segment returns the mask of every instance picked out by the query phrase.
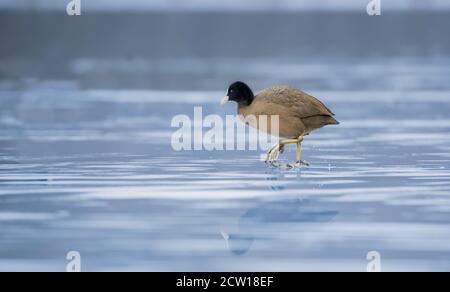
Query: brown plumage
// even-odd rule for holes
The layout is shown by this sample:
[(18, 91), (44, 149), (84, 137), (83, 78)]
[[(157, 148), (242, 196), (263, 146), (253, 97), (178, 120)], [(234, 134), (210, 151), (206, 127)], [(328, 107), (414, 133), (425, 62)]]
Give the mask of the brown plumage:
[[(301, 145), (304, 136), (327, 125), (336, 125), (340, 123), (334, 118), (334, 113), (320, 101), (316, 98), (298, 89), (288, 86), (275, 86), (264, 90), (255, 95), (249, 87), (244, 82), (235, 82), (229, 88), (226, 96), (222, 101), (222, 105), (228, 101), (234, 101), (238, 103), (238, 112), (243, 118), (246, 123), (253, 127), (273, 135), (277, 135), (284, 138), (290, 139), (282, 141), (269, 150), (267, 156), (266, 161), (275, 167), (279, 153), (283, 152), (284, 146), (290, 144), (297, 144), (297, 162), (289, 166), (294, 167), (308, 164), (301, 160)], [(279, 120), (278, 129), (271, 129), (272, 119), (276, 115)], [(258, 119), (261, 115), (267, 117), (266, 121)]]
[[(252, 115), (256, 116), (263, 115), (270, 116), (275, 115), (279, 115), (279, 136), (287, 138), (297, 138), (309, 134), (313, 131), (327, 125), (340, 124), (334, 117), (334, 113), (320, 101), (314, 97), (300, 90), (287, 86), (276, 86), (264, 90), (258, 93), (250, 105), (242, 104), (238, 104), (238, 113), (245, 117)], [(268, 128), (268, 133), (272, 132)]]
[(297, 138), (301, 136), (307, 135), (314, 131), (327, 125), (334, 125), (339, 123), (334, 117), (334, 113), (320, 101), (314, 97), (298, 89), (288, 86), (275, 86), (264, 90), (255, 95), (245, 83), (237, 82), (230, 86), (227, 96), (222, 102), (230, 100), (238, 102), (238, 113), (245, 118), (252, 116), (258, 117), (264, 115), (269, 117), (268, 128), (264, 128), (254, 122), (248, 122), (249, 125), (272, 134), (270, 127), (271, 122), (270, 116), (279, 116), (279, 136), (286, 138)]

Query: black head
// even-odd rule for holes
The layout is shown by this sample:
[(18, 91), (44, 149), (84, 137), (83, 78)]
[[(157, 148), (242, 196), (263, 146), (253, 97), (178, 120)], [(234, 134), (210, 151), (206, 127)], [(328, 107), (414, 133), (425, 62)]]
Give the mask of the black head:
[(238, 103), (239, 105), (246, 106), (250, 105), (253, 101), (254, 99), (254, 95), (252, 91), (248, 85), (244, 83), (239, 81), (234, 83), (228, 88), (227, 95), (222, 101), (222, 103), (224, 103), (228, 101), (234, 101)]

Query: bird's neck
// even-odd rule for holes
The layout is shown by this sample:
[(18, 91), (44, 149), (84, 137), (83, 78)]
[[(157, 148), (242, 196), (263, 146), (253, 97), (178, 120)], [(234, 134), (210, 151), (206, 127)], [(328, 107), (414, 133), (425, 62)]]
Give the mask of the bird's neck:
[(238, 107), (238, 114), (240, 115), (247, 116), (249, 114), (250, 110), (250, 105), (242, 104), (238, 104), (237, 109)]
[(249, 107), (249, 105), (241, 103), (238, 103), (237, 107), (239, 112), (244, 111)]

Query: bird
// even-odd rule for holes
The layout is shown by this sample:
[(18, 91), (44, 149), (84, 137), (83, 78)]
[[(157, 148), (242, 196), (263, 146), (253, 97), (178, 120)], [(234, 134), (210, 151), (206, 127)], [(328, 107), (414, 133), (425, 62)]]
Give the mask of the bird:
[[(277, 162), (280, 153), (283, 153), (286, 145), (293, 144), (297, 144), (297, 159), (294, 164), (287, 164), (291, 167), (309, 166), (307, 162), (301, 160), (302, 156), (301, 146), (305, 136), (327, 125), (340, 125), (339, 121), (335, 118), (335, 114), (322, 102), (318, 99), (297, 88), (286, 85), (279, 85), (268, 88), (261, 91), (255, 95), (250, 87), (245, 83), (240, 80), (231, 84), (228, 89), (225, 97), (219, 102), (223, 105), (231, 101), (236, 102), (238, 106), (237, 110), (240, 117), (250, 126), (274, 136), (278, 136), (281, 140), (267, 152), (265, 162), (273, 166), (280, 166)], [(273, 128), (271, 121), (276, 115), (278, 122), (278, 129)], [(267, 123), (258, 123), (260, 116), (267, 116)]]

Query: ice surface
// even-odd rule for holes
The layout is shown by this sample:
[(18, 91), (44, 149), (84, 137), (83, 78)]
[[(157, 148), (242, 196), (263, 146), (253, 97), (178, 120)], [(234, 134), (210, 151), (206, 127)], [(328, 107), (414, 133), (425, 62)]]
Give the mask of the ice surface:
[[(365, 253), (378, 249), (384, 256), (384, 270), (448, 270), (450, 266), (449, 250), (450, 172), (450, 120), (450, 93), (421, 91), (382, 92), (360, 91), (351, 92), (315, 91), (337, 114), (342, 126), (326, 128), (308, 137), (304, 143), (304, 156), (312, 166), (298, 171), (270, 170), (259, 159), (260, 152), (174, 152), (170, 145), (172, 115), (183, 113), (192, 114), (194, 105), (201, 105), (210, 113), (222, 114), (234, 112), (234, 107), (220, 108), (217, 103), (223, 92), (173, 92), (114, 90), (81, 90), (68, 88), (64, 90), (32, 89), (1, 91), (0, 148), (0, 259), (0, 270), (64, 270), (65, 252), (76, 249), (84, 256), (84, 270), (294, 270), (365, 270)], [(231, 234), (228, 243), (221, 236), (222, 231)]]

